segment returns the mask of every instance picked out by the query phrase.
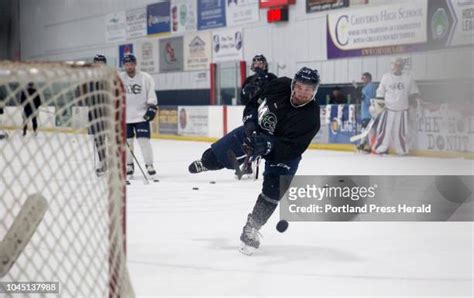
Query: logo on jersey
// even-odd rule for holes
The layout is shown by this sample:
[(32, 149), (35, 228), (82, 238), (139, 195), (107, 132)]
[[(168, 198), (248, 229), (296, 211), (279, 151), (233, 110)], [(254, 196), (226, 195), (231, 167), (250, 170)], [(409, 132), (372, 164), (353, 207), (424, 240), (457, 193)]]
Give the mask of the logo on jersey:
[(142, 86), (137, 84), (132, 84), (134, 85), (127, 85), (126, 88), (126, 92), (129, 94), (141, 94), (142, 90)]
[(393, 83), (389, 85), (389, 89), (396, 90), (404, 90), (405, 88), (404, 83), (402, 82), (396, 82), (398, 83)]
[(275, 114), (270, 111), (267, 105), (267, 101), (265, 98), (262, 103), (259, 105), (258, 112), (258, 123), (260, 127), (264, 130), (268, 131), (272, 136), (274, 132), (277, 124), (277, 118)]

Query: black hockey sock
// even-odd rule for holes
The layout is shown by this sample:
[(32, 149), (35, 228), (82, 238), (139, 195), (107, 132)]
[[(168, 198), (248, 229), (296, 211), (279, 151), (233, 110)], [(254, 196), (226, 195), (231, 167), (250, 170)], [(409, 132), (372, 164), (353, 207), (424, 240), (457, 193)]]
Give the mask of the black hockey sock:
[(271, 200), (271, 199), (266, 197), (264, 194), (260, 194), (255, 205), (251, 214), (251, 216), (255, 223), (260, 227), (264, 225), (266, 223), (273, 213), (278, 205), (278, 201)]
[(208, 148), (203, 154), (201, 158), (201, 161), (204, 166), (205, 167), (209, 170), (218, 170), (223, 168), (225, 167), (221, 165), (211, 148)]

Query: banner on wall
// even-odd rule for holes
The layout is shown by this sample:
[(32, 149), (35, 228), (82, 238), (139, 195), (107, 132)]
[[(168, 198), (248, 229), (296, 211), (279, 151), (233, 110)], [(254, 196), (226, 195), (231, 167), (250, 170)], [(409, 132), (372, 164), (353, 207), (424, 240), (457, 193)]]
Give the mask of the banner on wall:
[(122, 61), (125, 55), (128, 54), (133, 54), (133, 44), (129, 43), (131, 44), (127, 44), (119, 45), (119, 66), (121, 69), (123, 65)]
[(474, 152), (474, 109), (472, 105), (460, 106), (455, 106), (447, 104), (439, 104), (428, 107), (419, 107), (416, 112), (417, 134), (417, 144), (416, 149), (420, 150), (439, 151), (462, 152)]
[(328, 139), (330, 144), (331, 143), (350, 144), (350, 137), (356, 134), (357, 125), (355, 112), (356, 106), (352, 104), (349, 105), (345, 104), (340, 104), (338, 105), (326, 105), (326, 114), (328, 118)]
[(347, 7), (349, 6), (349, 0), (306, 0), (306, 12), (309, 13), (340, 8)]
[(208, 106), (179, 106), (178, 109), (179, 124), (178, 125), (178, 135), (201, 136), (207, 136), (209, 131), (208, 124), (208, 113), (209, 109)]
[(158, 39), (146, 39), (138, 42), (136, 47), (137, 61), (140, 70), (150, 73), (157, 73), (159, 64), (158, 63)]
[(258, 0), (240, 0), (238, 1), (227, 1), (226, 14), (226, 23), (228, 27), (236, 26), (248, 23), (257, 22), (259, 21), (259, 4)]
[(225, 4), (226, 0), (199, 0), (197, 9), (198, 21), (198, 30), (202, 30), (222, 27), (226, 27), (226, 21)]
[(160, 106), (158, 112), (158, 130), (160, 134), (168, 134), (177, 135), (178, 133), (178, 115), (177, 106)]
[(116, 12), (105, 15), (105, 36), (106, 42), (118, 42), (125, 41), (127, 36), (126, 31), (126, 16), (125, 11), (119, 11), (121, 12)]
[(327, 43), (327, 53), (329, 59), (334, 58), (357, 56), (361, 56), (373, 54), (384, 54), (375, 50), (371, 51), (371, 49), (381, 48), (387, 51), (385, 54), (391, 54), (410, 49), (405, 46), (411, 44), (418, 45), (427, 41), (427, 28), (426, 24), (427, 12), (427, 0), (421, 0), (390, 5), (369, 7), (347, 11), (328, 14), (327, 19), (328, 26)]
[(183, 0), (171, 0), (170, 12), (171, 18), (171, 31), (174, 33), (189, 31), (194, 31), (197, 27), (197, 10), (195, 1)]
[(183, 37), (164, 38), (159, 40), (159, 58), (160, 72), (174, 72), (183, 71), (183, 62), (184, 58), (183, 51)]
[(184, 39), (184, 70), (187, 71), (201, 70), (205, 70), (209, 69), (209, 65), (211, 62), (211, 55), (212, 41), (211, 32), (194, 32), (185, 34)]
[(242, 28), (235, 28), (233, 29), (229, 29), (221, 30), (213, 32), (212, 41), (212, 57), (214, 62), (218, 62), (238, 60), (243, 60), (243, 43)]
[(130, 39), (142, 37), (147, 35), (147, 28), (146, 24), (147, 16), (146, 8), (136, 9), (126, 11), (126, 18), (127, 38)]
[(169, 0), (164, 2), (156, 3), (147, 6), (147, 34), (149, 35), (165, 33), (169, 33), (171, 29), (170, 4)]

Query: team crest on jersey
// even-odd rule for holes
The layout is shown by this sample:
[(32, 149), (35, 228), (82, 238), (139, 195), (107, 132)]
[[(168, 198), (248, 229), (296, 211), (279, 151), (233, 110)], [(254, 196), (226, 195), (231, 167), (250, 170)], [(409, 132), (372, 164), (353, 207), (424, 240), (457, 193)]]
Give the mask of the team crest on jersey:
[(267, 101), (265, 98), (260, 105), (258, 109), (258, 122), (260, 127), (268, 132), (273, 135), (274, 132), (277, 124), (277, 118), (275, 114), (270, 111), (267, 105)]
[(126, 88), (126, 92), (130, 94), (141, 94), (142, 88), (142, 86), (137, 84), (132, 84), (134, 85), (127, 85)]
[(396, 83), (390, 84), (389, 87), (390, 89), (395, 90), (404, 90), (405, 88), (404, 83), (402, 82), (398, 82)]

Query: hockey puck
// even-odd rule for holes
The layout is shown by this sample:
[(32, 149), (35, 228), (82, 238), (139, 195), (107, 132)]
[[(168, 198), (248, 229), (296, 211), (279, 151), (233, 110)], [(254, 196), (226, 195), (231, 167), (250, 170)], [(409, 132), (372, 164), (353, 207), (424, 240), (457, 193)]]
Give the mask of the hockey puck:
[(210, 184), (216, 184), (216, 181), (210, 181)]
[(198, 187), (194, 187), (191, 189), (195, 190), (199, 190), (199, 188)]
[(279, 231), (281, 233), (285, 232), (287, 229), (289, 225), (288, 221), (284, 220), (280, 220), (277, 224), (276, 227), (277, 231)]

